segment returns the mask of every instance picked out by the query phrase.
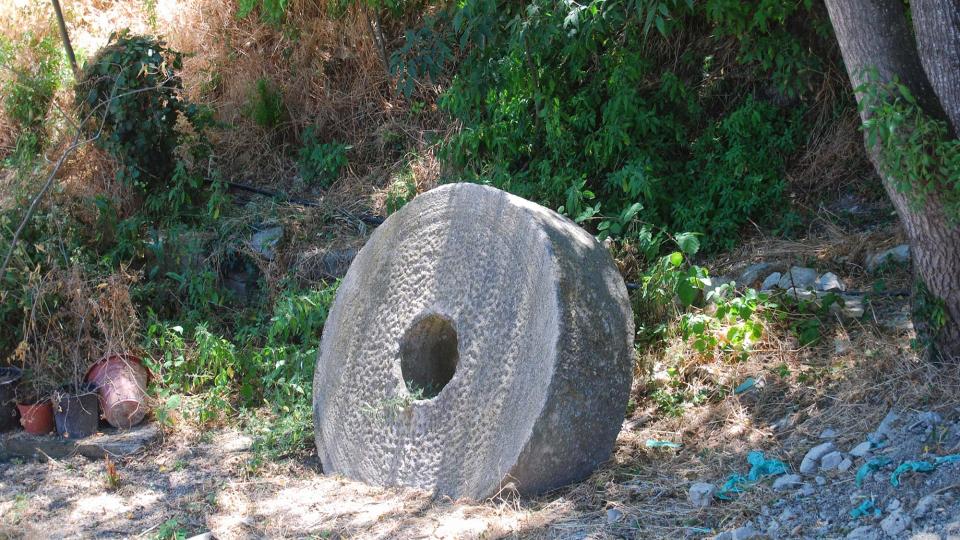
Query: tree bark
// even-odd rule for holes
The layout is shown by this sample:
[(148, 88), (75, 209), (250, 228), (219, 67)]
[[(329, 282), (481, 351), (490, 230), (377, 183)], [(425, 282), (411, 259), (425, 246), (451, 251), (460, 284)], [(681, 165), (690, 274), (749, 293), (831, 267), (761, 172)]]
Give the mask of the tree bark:
[[(848, 74), (855, 89), (865, 81), (867, 67), (875, 69), (881, 83), (897, 79), (909, 88), (927, 114), (936, 118), (946, 118), (944, 110), (925, 73), (908, 25), (901, 0), (825, 0)], [(960, 230), (950, 224), (937, 197), (930, 195), (921, 206), (911, 205), (909, 195), (897, 190), (891, 178), (883, 172), (878, 148), (867, 147), (868, 151), (901, 220), (910, 243), (916, 277), (925, 284), (930, 293), (943, 301), (947, 317), (946, 325), (933, 337), (938, 351), (948, 359), (960, 358)], [(917, 332), (924, 332), (928, 327), (925, 322), (917, 320)], [(954, 0), (926, 0), (928, 4), (949, 4)], [(920, 23), (926, 29), (929, 23), (925, 14)], [(940, 52), (929, 53), (931, 63)], [(870, 112), (861, 110), (865, 121)], [(939, 47), (930, 50), (941, 51)]]
[(926, 75), (948, 118), (954, 135), (960, 131), (960, 3), (956, 0), (912, 0), (911, 8), (919, 55)]

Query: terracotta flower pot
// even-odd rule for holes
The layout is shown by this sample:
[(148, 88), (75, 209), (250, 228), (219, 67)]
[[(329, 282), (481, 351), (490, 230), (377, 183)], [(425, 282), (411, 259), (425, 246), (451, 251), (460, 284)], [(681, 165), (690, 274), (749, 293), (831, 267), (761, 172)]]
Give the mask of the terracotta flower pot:
[(54, 413), (57, 431), (62, 437), (72, 439), (80, 439), (96, 433), (99, 419), (99, 405), (96, 387), (93, 383), (86, 383), (82, 385), (70, 385), (62, 387), (55, 392), (53, 397)]
[(18, 368), (10, 367), (0, 368), (0, 432), (10, 431), (14, 429), (19, 425), (17, 416), (16, 399), (15, 391), (21, 377), (21, 372)]
[(49, 400), (44, 400), (38, 403), (32, 404), (18, 403), (17, 408), (20, 414), (20, 422), (26, 432), (36, 435), (44, 435), (49, 433), (54, 430), (54, 420), (52, 404)]
[(108, 356), (95, 363), (86, 373), (86, 380), (96, 385), (100, 398), (100, 406), (104, 418), (113, 426), (119, 428), (129, 428), (138, 424), (144, 417), (148, 411), (146, 403), (146, 390), (149, 379), (149, 373), (137, 356), (127, 354)]

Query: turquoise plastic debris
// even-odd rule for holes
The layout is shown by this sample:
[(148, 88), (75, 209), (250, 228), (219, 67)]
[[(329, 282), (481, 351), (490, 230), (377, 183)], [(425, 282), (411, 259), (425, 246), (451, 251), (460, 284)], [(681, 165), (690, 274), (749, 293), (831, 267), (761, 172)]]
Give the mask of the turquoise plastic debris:
[(785, 463), (779, 460), (773, 459), (767, 459), (762, 451), (753, 451), (748, 454), (748, 462), (751, 466), (747, 479), (754, 482), (765, 476), (776, 476), (787, 472), (787, 467)]
[(745, 381), (735, 388), (734, 393), (738, 395), (745, 392), (749, 390), (755, 386), (756, 382), (755, 378), (749, 376)]
[(729, 476), (727, 480), (714, 495), (715, 498), (722, 500), (731, 500), (733, 495), (741, 493), (747, 486), (747, 479), (740, 474), (734, 473)]
[(890, 480), (891, 484), (895, 487), (900, 487), (900, 476), (907, 472), (931, 472), (935, 470), (936, 465), (925, 461), (907, 461), (898, 466), (891, 475)]
[(858, 470), (856, 474), (855, 483), (857, 487), (860, 487), (867, 475), (874, 471), (878, 470), (882, 467), (887, 465), (892, 462), (889, 458), (883, 457), (877, 457), (879, 458), (874, 458), (863, 464)]
[(872, 499), (867, 499), (858, 506), (850, 511), (849, 514), (852, 519), (855, 519), (872, 514), (878, 518), (882, 513), (880, 509), (876, 507)]
[(678, 443), (667, 441), (651, 439), (647, 439), (645, 445), (649, 448), (667, 448), (676, 449), (681, 447), (682, 445)]
[(941, 456), (936, 458), (935, 463), (937, 466), (948, 463), (960, 462), (960, 454), (950, 454), (952, 455)]
[(736, 473), (730, 475), (727, 480), (715, 494), (715, 498), (722, 500), (731, 500), (735, 494), (740, 493), (765, 477), (783, 474), (787, 472), (787, 467), (784, 462), (774, 459), (768, 459), (762, 451), (753, 451), (748, 454), (747, 459), (751, 467), (746, 477)]

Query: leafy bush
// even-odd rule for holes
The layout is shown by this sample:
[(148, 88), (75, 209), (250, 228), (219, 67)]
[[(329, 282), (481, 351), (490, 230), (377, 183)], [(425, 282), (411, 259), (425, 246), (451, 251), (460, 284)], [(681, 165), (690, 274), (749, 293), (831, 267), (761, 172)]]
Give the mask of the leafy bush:
[(118, 174), (123, 181), (151, 193), (165, 188), (177, 162), (175, 151), (182, 139), (176, 125), (181, 115), (199, 128), (200, 110), (182, 98), (182, 82), (176, 72), (182, 67), (182, 54), (166, 47), (164, 42), (154, 37), (133, 35), (124, 30), (111, 35), (107, 46), (100, 50), (85, 67), (76, 91), (80, 119), (89, 135), (96, 136), (102, 130), (96, 144), (118, 159), (122, 166)]
[[(442, 73), (444, 62), (458, 49), (462, 60), (448, 91), (441, 98), (441, 106), (463, 123), (463, 129), (444, 147), (444, 157), (467, 178), (495, 185), (560, 210), (581, 223), (597, 223), (598, 229), (616, 237), (632, 233), (636, 223), (649, 223), (668, 230), (705, 230), (705, 247), (710, 251), (729, 246), (748, 221), (776, 225), (781, 219), (784, 162), (803, 136), (802, 119), (759, 97), (770, 93), (725, 74), (753, 70), (758, 80), (774, 74), (778, 93), (799, 95), (807, 86), (795, 86), (797, 73), (811, 74), (817, 59), (790, 28), (809, 15), (810, 3), (775, 0), (745, 3), (716, 0), (698, 3), (681, 0), (638, 0), (624, 4), (596, 1), (580, 4), (548, 0), (506, 5), (487, 0), (470, 0), (457, 4), (407, 35), (405, 44), (392, 59), (402, 90), (411, 91), (411, 77), (433, 78)], [(738, 67), (720, 63), (713, 54), (732, 40), (741, 46)]]
[(64, 64), (62, 55), (56, 41), (49, 37), (38, 40), (29, 35), (19, 47), (28, 49), (26, 56), (32, 57), (27, 65), (16, 65), (15, 60), (16, 54), (14, 48), (0, 54), (0, 62), (12, 66), (12, 75), (3, 86), (3, 104), (6, 114), (16, 125), (20, 132), (17, 137), (13, 158), (15, 163), (22, 163), (30, 160), (39, 152), (43, 143), (43, 124), (55, 93), (64, 77)]
[(335, 142), (329, 143), (320, 143), (315, 127), (311, 126), (304, 131), (302, 145), (299, 151), (297, 161), (300, 173), (304, 181), (310, 184), (318, 184), (322, 187), (326, 187), (336, 180), (342, 170), (347, 164), (346, 152), (351, 148), (347, 145)]
[(872, 71), (867, 73), (866, 82), (856, 89), (861, 96), (860, 106), (870, 117), (863, 124), (868, 146), (877, 148), (881, 166), (898, 190), (917, 206), (923, 205), (932, 194), (936, 194), (948, 218), (960, 224), (960, 140), (953, 135), (946, 121), (928, 116), (907, 87), (898, 81), (882, 84), (877, 82), (877, 74)]
[(253, 90), (247, 108), (249, 115), (257, 125), (269, 129), (273, 129), (282, 123), (286, 118), (286, 111), (281, 93), (269, 79), (259, 78)]
[(240, 18), (246, 18), (259, 6), (259, 12), (262, 20), (275, 26), (279, 26), (283, 22), (289, 0), (238, 0), (237, 15)]
[(336, 284), (317, 290), (284, 292), (275, 303), (271, 317), (239, 329), (231, 339), (212, 333), (205, 324), (197, 324), (191, 333), (182, 326), (156, 321), (148, 327), (146, 348), (154, 356), (150, 367), (160, 375), (161, 397), (167, 403), (173, 393), (193, 394), (200, 400), (194, 412), (198, 421), (209, 422), (221, 419), (231, 411), (267, 405), (273, 415), (270, 421), (247, 419), (250, 429), (261, 436), (257, 448), (283, 453), (301, 446), (310, 438), (312, 419), (309, 413), (313, 375), (320, 336), (337, 288)]

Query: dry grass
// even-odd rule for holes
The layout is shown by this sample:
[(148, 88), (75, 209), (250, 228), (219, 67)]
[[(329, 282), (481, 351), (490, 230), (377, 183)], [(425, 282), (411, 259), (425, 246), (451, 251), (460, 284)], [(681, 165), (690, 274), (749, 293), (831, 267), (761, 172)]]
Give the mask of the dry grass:
[(24, 337), (11, 359), (13, 364), (24, 369), (26, 375), (20, 389), (43, 396), (65, 382), (77, 384), (82, 382), (88, 367), (105, 355), (136, 352), (139, 345), (138, 340), (139, 319), (129, 293), (130, 286), (138, 280), (138, 275), (121, 271), (110, 275), (93, 277), (87, 276), (77, 265), (69, 270), (55, 269), (45, 273), (34, 272), (27, 276), (28, 298), (32, 299), (24, 325)]

